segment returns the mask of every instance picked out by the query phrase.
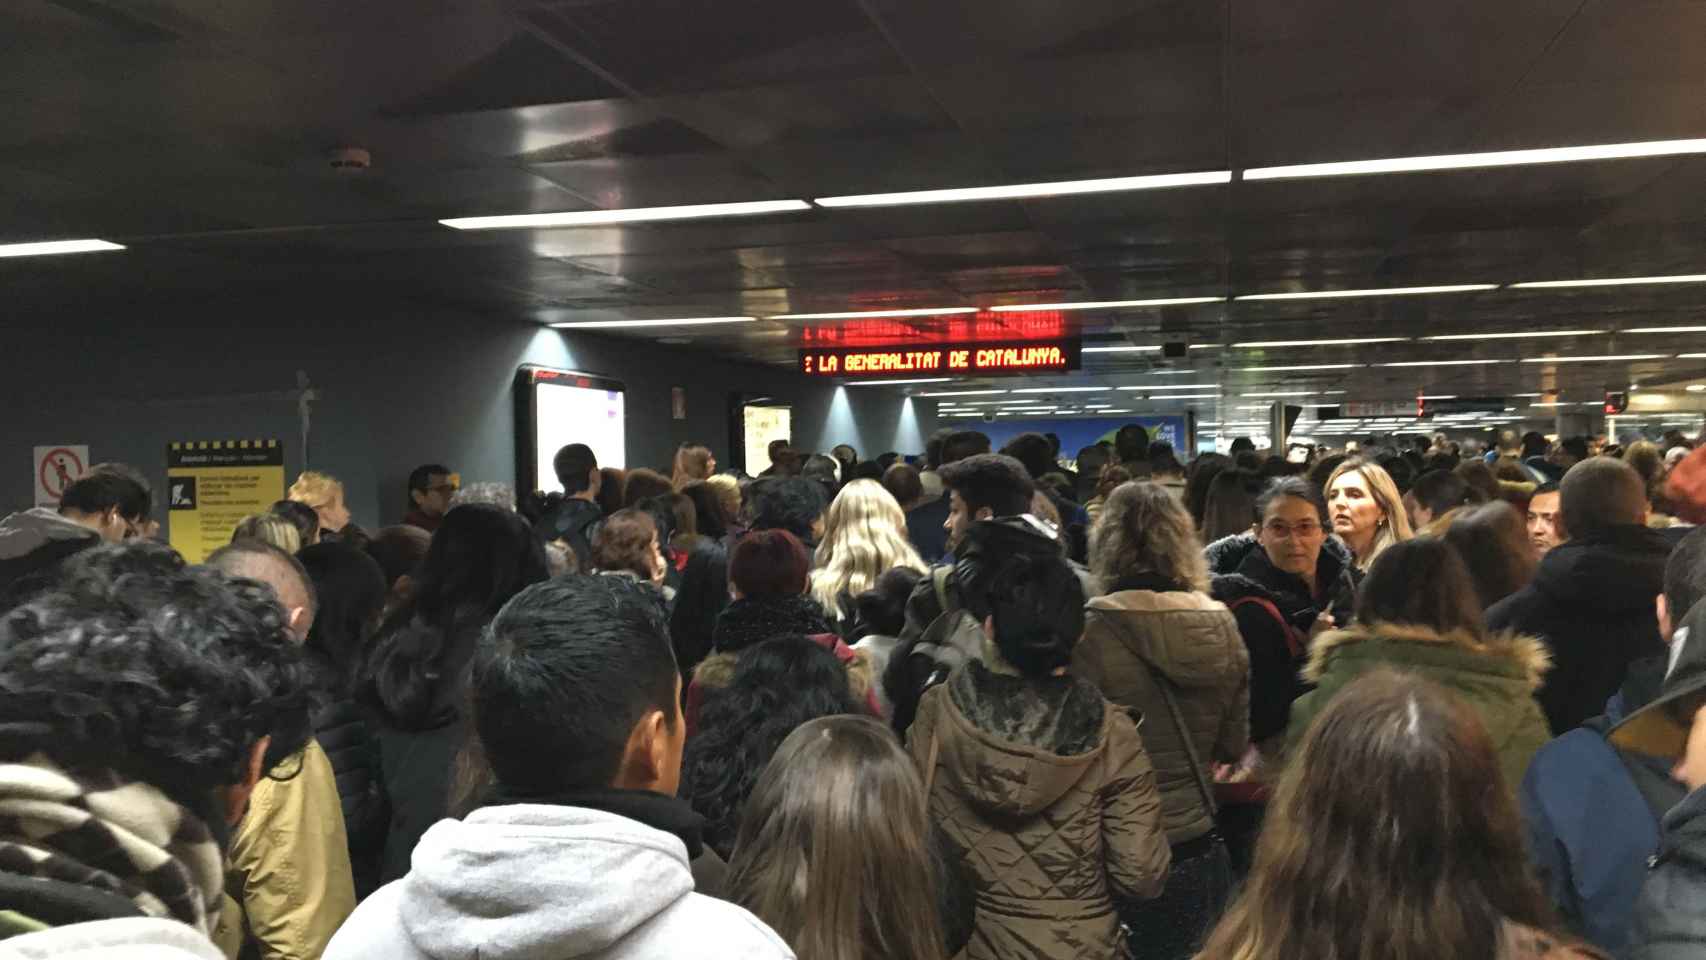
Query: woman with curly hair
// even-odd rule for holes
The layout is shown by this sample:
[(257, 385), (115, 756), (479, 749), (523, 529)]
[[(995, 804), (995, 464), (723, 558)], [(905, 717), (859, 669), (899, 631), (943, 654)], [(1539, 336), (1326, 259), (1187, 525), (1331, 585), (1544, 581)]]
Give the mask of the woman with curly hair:
[(725, 860), (732, 852), (747, 797), (780, 743), (801, 724), (820, 717), (863, 712), (849, 690), (847, 671), (833, 654), (805, 636), (787, 636), (758, 644), (740, 653), (728, 683), (705, 696), (696, 732), (688, 740), (682, 766), (682, 794), (706, 820), (703, 840)]
[(1185, 959), (1223, 908), (1231, 885), (1229, 852), (1215, 832), (1216, 810), (1209, 785), (1214, 761), (1233, 763), (1243, 756), (1249, 743), (1249, 657), (1231, 611), (1207, 596), (1208, 570), (1186, 507), (1167, 489), (1150, 481), (1125, 483), (1112, 492), (1091, 535), (1091, 570), (1104, 593), (1088, 601), (1084, 635), (1073, 651), (1073, 673), (1096, 684), (1112, 703), (1144, 717), (1143, 739), (1152, 759), (1173, 861), (1162, 897), (1127, 909), (1125, 919), (1150, 957)]
[(883, 573), (901, 566), (924, 573), (926, 566), (907, 538), (905, 516), (895, 498), (876, 480), (857, 480), (845, 486), (827, 510), (823, 537), (816, 552), (809, 591), (833, 622), (847, 631), (854, 618), (853, 598), (872, 588)]

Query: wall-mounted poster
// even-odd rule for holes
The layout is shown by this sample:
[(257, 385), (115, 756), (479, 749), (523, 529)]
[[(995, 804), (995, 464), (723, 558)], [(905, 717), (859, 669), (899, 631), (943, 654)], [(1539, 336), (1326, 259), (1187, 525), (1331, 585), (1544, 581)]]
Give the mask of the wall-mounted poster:
[(167, 475), (168, 536), (171, 546), (193, 564), (203, 562), (214, 550), (230, 541), (232, 531), (240, 521), (251, 514), (264, 513), (285, 494), (284, 447), (277, 439), (173, 442), (167, 450)]
[(590, 446), (600, 467), (626, 468), (625, 423), (625, 389), (621, 382), (594, 375), (527, 364), (521, 367), (516, 377), (516, 446), (518, 465), (518, 493), (537, 490), (548, 492), (563, 489), (554, 472), (553, 461), (558, 449), (573, 442)]

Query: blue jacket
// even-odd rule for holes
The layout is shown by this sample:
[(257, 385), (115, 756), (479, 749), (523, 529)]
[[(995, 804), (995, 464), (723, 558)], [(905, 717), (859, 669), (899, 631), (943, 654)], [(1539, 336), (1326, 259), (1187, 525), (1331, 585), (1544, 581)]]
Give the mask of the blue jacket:
[(1549, 742), (1535, 756), (1521, 785), (1520, 798), (1531, 853), (1550, 898), (1574, 933), (1619, 956), (1630, 946), (1635, 904), (1646, 878), (1649, 858), (1659, 849), (1659, 816), (1683, 796), (1684, 788), (1668, 779), (1668, 762), (1619, 752), (1605, 740), (1604, 731), (1658, 694), (1665, 666), (1663, 657), (1634, 664), (1622, 689), (1607, 702), (1605, 714)]

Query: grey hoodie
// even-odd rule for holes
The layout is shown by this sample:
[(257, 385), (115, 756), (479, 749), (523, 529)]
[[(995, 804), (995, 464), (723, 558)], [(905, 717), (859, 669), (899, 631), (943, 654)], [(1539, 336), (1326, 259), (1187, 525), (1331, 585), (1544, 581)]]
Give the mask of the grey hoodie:
[(59, 564), (72, 555), (100, 542), (99, 535), (93, 530), (62, 517), (51, 508), (37, 508), (12, 514), (0, 520), (0, 611), (9, 608), (50, 583)]
[(188, 925), (175, 920), (150, 917), (128, 917), (71, 924), (0, 941), (0, 960), (223, 960), (223, 954), (207, 937)]
[(12, 560), (26, 555), (51, 542), (96, 538), (97, 534), (92, 530), (62, 516), (51, 508), (38, 507), (29, 510), (8, 515), (0, 523), (0, 560)]
[(358, 907), (330, 943), (324, 960), (569, 960), (574, 957), (619, 960), (681, 957), (792, 960), (794, 954), (774, 932), (742, 908), (695, 893), (685, 845), (676, 837), (621, 816), (578, 807), (516, 804), (482, 808), (461, 821), (442, 820), (427, 831), (413, 853), (411, 873), (378, 891)]

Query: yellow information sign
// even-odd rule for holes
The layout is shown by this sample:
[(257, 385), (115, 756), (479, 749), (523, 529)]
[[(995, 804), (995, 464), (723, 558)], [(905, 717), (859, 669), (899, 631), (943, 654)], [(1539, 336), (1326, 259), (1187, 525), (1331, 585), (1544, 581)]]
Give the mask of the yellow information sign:
[(191, 564), (202, 563), (213, 550), (228, 543), (237, 524), (250, 514), (263, 513), (284, 496), (284, 449), (279, 440), (196, 441), (170, 444), (167, 454), (168, 478), (169, 542)]

